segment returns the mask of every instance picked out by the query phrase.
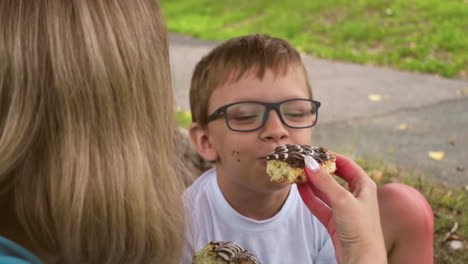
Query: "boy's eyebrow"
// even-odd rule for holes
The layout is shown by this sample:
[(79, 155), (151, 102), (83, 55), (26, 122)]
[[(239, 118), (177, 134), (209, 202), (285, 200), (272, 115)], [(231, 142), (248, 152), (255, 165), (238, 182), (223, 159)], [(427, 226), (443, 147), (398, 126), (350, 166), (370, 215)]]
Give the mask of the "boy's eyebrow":
[(287, 97), (284, 97), (284, 98), (280, 100), (270, 101), (266, 101), (262, 99), (254, 98), (247, 98), (235, 100), (225, 103), (219, 106), (214, 108), (213, 111), (214, 111), (224, 106), (241, 102), (250, 102), (269, 103), (276, 103), (281, 102), (286, 100), (297, 99), (310, 99), (310, 98), (302, 96), (291, 96)]

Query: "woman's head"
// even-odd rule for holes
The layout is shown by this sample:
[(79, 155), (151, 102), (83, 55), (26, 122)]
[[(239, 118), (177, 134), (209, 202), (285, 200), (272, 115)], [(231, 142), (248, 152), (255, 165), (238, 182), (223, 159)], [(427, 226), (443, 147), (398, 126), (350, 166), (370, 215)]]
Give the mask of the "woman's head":
[(166, 30), (158, 5), (155, 0), (115, 1), (71, 0), (2, 0), (0, 4), (0, 116), (0, 187), (13, 195), (17, 214), (32, 239), (47, 250), (57, 250), (65, 261), (85, 261), (89, 263), (148, 262), (152, 260), (176, 262), (182, 245), (183, 231), (182, 208), (180, 197), (182, 185), (174, 173), (172, 95)]

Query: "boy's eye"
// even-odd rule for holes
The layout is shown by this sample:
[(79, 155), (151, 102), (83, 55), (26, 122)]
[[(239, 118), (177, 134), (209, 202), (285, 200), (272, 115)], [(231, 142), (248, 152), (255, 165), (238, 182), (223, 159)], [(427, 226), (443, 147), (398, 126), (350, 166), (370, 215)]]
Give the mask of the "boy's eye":
[(259, 118), (259, 116), (260, 115), (251, 113), (249, 114), (237, 114), (231, 115), (229, 119), (234, 120), (232, 121), (244, 122), (251, 121), (255, 120)]
[(303, 118), (308, 117), (314, 114), (315, 110), (308, 107), (305, 108), (297, 108), (287, 109), (283, 109), (282, 114), (284, 117), (289, 118)]
[(230, 122), (234, 122), (238, 124), (245, 124), (257, 121), (257, 120), (261, 120), (263, 112), (263, 107), (264, 106), (255, 104), (249, 103), (244, 103), (240, 104), (234, 105), (233, 106), (227, 109), (227, 115), (228, 119)]
[(284, 116), (291, 117), (303, 117), (307, 115), (307, 113), (301, 112), (287, 112), (283, 113)]

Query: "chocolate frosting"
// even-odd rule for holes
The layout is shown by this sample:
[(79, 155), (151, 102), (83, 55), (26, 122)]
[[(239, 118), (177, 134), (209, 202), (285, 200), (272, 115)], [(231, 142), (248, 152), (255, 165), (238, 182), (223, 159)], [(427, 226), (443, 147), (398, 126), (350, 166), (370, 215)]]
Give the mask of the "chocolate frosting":
[(238, 245), (232, 242), (226, 241), (213, 241), (209, 243), (214, 246), (211, 250), (216, 253), (218, 257), (219, 257), (231, 264), (241, 264), (245, 262), (248, 262), (256, 264), (260, 264), (257, 258), (249, 252)]
[(326, 161), (333, 159), (334, 155), (322, 147), (305, 145), (288, 144), (277, 147), (273, 153), (269, 154), (266, 158), (268, 160), (278, 160), (283, 161), (287, 163), (292, 167), (299, 168), (305, 168), (304, 159), (306, 156), (310, 156), (314, 158), (318, 162), (321, 164)]

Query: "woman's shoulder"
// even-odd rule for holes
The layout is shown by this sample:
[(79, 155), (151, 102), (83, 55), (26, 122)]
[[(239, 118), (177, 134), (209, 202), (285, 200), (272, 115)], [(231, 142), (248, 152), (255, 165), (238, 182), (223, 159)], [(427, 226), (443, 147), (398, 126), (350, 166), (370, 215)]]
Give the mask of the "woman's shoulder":
[(0, 263), (5, 264), (43, 264), (40, 260), (30, 252), (23, 247), (5, 238), (0, 236)]

